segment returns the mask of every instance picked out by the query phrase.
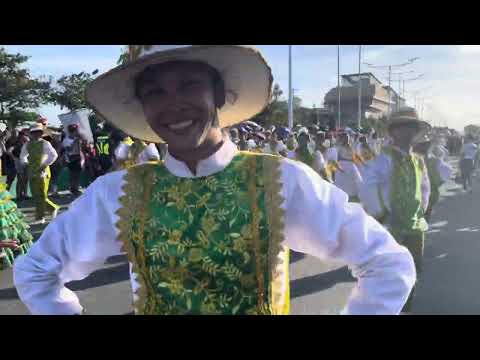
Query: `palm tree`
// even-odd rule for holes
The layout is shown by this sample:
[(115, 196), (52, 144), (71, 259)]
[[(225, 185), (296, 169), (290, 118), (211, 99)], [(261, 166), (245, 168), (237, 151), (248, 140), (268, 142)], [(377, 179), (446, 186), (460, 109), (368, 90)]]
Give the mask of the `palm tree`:
[(125, 65), (132, 61), (137, 60), (143, 50), (148, 50), (153, 46), (151, 45), (126, 45), (123, 50), (117, 62), (117, 64), (121, 65)]

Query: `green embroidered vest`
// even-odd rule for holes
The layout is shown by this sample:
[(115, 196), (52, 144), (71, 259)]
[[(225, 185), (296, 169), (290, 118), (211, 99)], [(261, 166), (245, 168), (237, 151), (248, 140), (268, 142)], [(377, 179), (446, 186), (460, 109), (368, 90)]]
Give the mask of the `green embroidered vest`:
[[(43, 149), (43, 142), (46, 140), (30, 141), (27, 146), (28, 154), (28, 171), (30, 176), (36, 176), (40, 175), (39, 169), (43, 160), (45, 156)], [(49, 174), (49, 167), (47, 167), (46, 170)]]
[(300, 161), (309, 166), (312, 167), (315, 159), (314, 154), (312, 154), (308, 148), (300, 148), (296, 149), (295, 154), (296, 160)]
[(122, 208), (118, 211), (120, 236), (139, 285), (135, 295), (134, 306), (136, 314), (288, 314), (289, 307), (288, 250), (281, 245), (283, 238), (284, 216), (281, 204), (280, 162), (278, 157), (241, 151), (223, 171), (204, 178), (182, 178), (171, 175), (161, 163), (151, 163), (132, 167), (127, 171), (124, 195), (121, 199)]
[(423, 217), (424, 213), (422, 206), (422, 194), (421, 190), (422, 178), (425, 167), (423, 160), (416, 154), (411, 154), (403, 157), (400, 153), (392, 148), (384, 150), (392, 157), (393, 163), (393, 170), (390, 197), (391, 215), (390, 219), (391, 231), (394, 236), (398, 236), (427, 231), (427, 225)]

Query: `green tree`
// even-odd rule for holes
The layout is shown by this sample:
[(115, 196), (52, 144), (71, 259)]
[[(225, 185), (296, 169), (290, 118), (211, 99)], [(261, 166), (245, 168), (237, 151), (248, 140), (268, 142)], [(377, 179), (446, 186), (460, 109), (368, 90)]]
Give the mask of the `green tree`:
[(288, 123), (288, 105), (286, 101), (280, 101), (283, 92), (278, 84), (275, 84), (272, 91), (272, 96), (270, 102), (264, 110), (259, 114), (255, 116), (252, 120), (258, 123), (264, 127), (268, 127), (272, 125), (279, 126), (286, 126)]
[(117, 64), (122, 65), (128, 64), (128, 63), (137, 59), (140, 55), (143, 49), (144, 50), (148, 50), (153, 46), (151, 45), (126, 45), (123, 49), (121, 54), (118, 60), (117, 59)]
[(6, 52), (5, 48), (0, 47), (0, 121), (7, 123), (9, 127), (14, 127), (17, 121), (22, 122), (24, 117), (18, 114), (24, 114), (49, 101), (49, 97), (51, 80), (44, 77), (36, 79), (32, 77), (28, 69), (23, 67), (30, 57), (19, 54), (10, 54)]
[(37, 112), (31, 111), (29, 111), (17, 110), (16, 109), (11, 111), (6, 115), (6, 122), (10, 128), (14, 128), (22, 125), (36, 122), (40, 116)]
[(473, 125), (473, 124), (465, 127), (464, 130), (465, 135), (470, 134), (475, 137), (477, 138), (480, 137), (480, 126), (478, 125)]
[(50, 93), (50, 101), (62, 109), (66, 108), (71, 111), (90, 108), (85, 97), (85, 88), (93, 81), (94, 77), (98, 72), (98, 70), (96, 70), (91, 73), (81, 72), (77, 74), (66, 75), (59, 78)]

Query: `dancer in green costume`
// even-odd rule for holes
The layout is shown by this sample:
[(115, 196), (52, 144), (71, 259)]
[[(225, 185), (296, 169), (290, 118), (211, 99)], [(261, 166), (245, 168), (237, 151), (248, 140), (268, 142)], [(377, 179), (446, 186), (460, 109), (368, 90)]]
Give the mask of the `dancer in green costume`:
[[(103, 265), (106, 258), (124, 251), (128, 255), (135, 313), (152, 315), (175, 314), (289, 314), (289, 249), (310, 254), (326, 260), (338, 260), (350, 266), (358, 281), (343, 314), (399, 314), (415, 281), (413, 260), (407, 250), (397, 244), (388, 232), (355, 204), (350, 204), (345, 193), (323, 180), (308, 166), (279, 156), (239, 151), (222, 129), (253, 117), (269, 103), (273, 78), (270, 69), (262, 55), (255, 48), (233, 45), (177, 46), (159, 45), (136, 48), (142, 56), (130, 66), (123, 66), (99, 77), (87, 90), (87, 99), (97, 111), (133, 137), (153, 142), (165, 141), (169, 145), (165, 161), (139, 165), (101, 177), (60, 217), (52, 222), (28, 254), (16, 261), (14, 281), (20, 297), (33, 314), (80, 314), (83, 309), (74, 293), (63, 286), (66, 281), (83, 278)], [(88, 214), (81, 223), (79, 214)]]
[(36, 221), (41, 224), (45, 223), (45, 216), (47, 211), (51, 212), (54, 219), (58, 213), (59, 206), (53, 203), (48, 197), (48, 191), (51, 174), (49, 166), (57, 159), (58, 155), (50, 143), (42, 138), (43, 132), (43, 128), (42, 124), (36, 124), (31, 127), (30, 132), (33, 140), (24, 145), (21, 152), (20, 157), (21, 162), (28, 165), (28, 175), (30, 182), (30, 187), (35, 205)]
[[(428, 228), (424, 215), (427, 209), (430, 196), (430, 183), (426, 166), (422, 157), (412, 151), (412, 147), (416, 138), (428, 130), (429, 125), (419, 119), (414, 109), (404, 108), (393, 114), (388, 125), (389, 133), (393, 140), (393, 145), (385, 147), (380, 155), (373, 160), (368, 162), (363, 173), (364, 182), (361, 187), (360, 196), (361, 201), (367, 211), (382, 222), (389, 230), (398, 242), (406, 247), (411, 253), (415, 262), (417, 272), (421, 274), (425, 233)], [(406, 313), (411, 310), (413, 295), (413, 291), (404, 309)]]

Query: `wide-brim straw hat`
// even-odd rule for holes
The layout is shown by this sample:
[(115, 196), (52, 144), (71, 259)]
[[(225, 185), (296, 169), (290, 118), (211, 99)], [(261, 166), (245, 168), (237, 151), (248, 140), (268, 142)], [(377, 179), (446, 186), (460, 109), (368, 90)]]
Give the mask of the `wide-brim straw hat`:
[(119, 66), (100, 76), (89, 85), (86, 90), (86, 99), (96, 112), (111, 123), (131, 136), (150, 142), (161, 142), (161, 138), (149, 127), (141, 105), (135, 94), (135, 83), (137, 76), (150, 66), (175, 61), (192, 61), (205, 63), (217, 70), (225, 85), (226, 99), (225, 105), (218, 112), (220, 127), (228, 127), (249, 119), (261, 112), (268, 104), (271, 98), (271, 91), (273, 79), (271, 69), (264, 58), (258, 50), (251, 46), (231, 45), (141, 45), (136, 49), (139, 54), (138, 58), (127, 64)]
[(431, 128), (430, 124), (424, 121), (419, 119), (418, 115), (415, 109), (410, 107), (404, 107), (393, 113), (391, 115), (390, 119), (387, 124), (388, 128), (388, 132), (394, 126), (416, 123), (419, 129), (417, 138), (421, 137), (428, 132)]
[(44, 126), (40, 123), (36, 123), (31, 126), (29, 130), (31, 131), (29, 132), (34, 132), (39, 131), (44, 132)]

